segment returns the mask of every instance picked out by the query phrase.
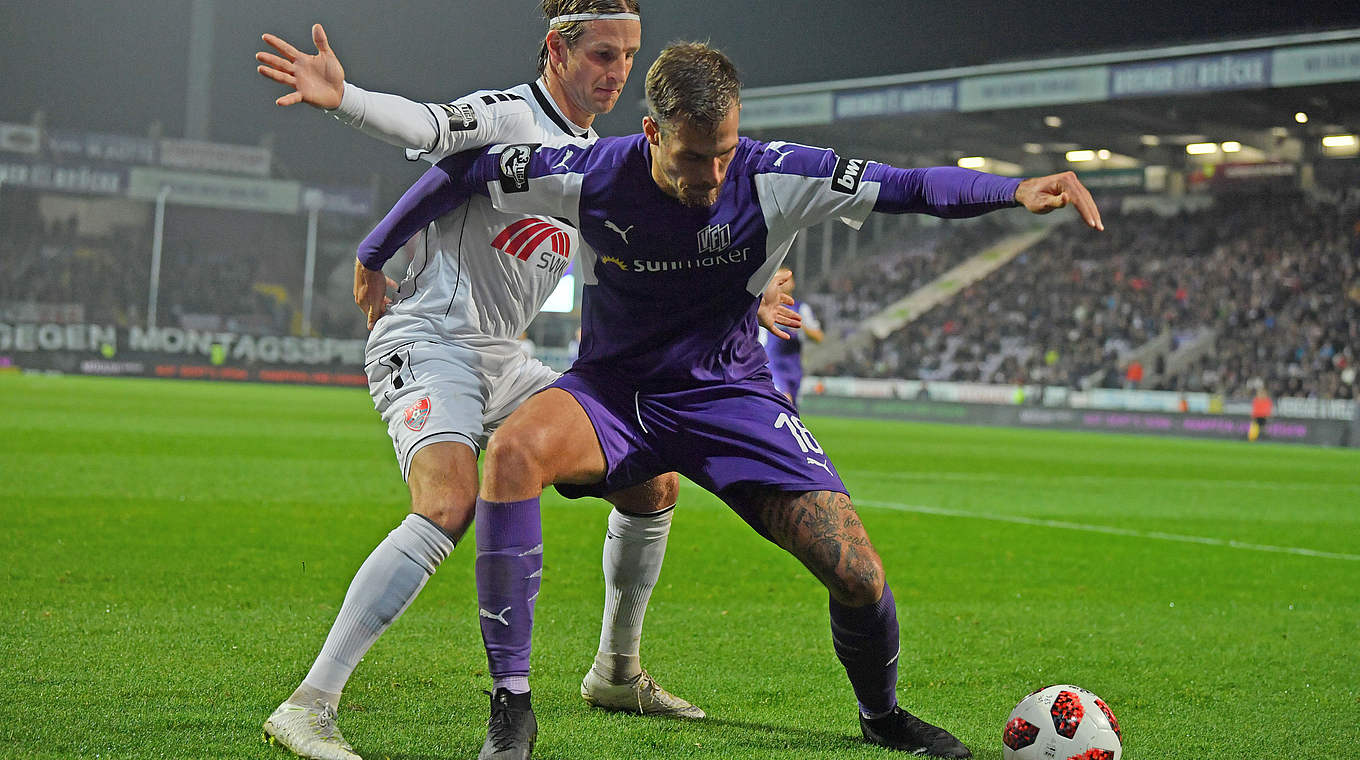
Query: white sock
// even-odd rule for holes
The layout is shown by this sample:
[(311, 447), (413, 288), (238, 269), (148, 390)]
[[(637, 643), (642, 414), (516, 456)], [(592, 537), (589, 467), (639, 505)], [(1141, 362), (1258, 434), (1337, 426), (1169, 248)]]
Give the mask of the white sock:
[(307, 704), (318, 697), (338, 707), (340, 693), (359, 661), (378, 638), (405, 610), (414, 599), (438, 566), (454, 548), (454, 543), (440, 528), (427, 518), (414, 513), (407, 516), (369, 555), (352, 580), (339, 613), (316, 661), (292, 699)]
[(649, 515), (626, 514), (615, 509), (610, 514), (603, 552), (603, 565), (605, 584), (605, 601), (599, 650), (595, 660), (595, 668), (609, 681), (617, 683), (633, 678), (641, 672), (639, 656), (641, 629), (649, 598), (658, 578), (663, 560), (674, 507)]

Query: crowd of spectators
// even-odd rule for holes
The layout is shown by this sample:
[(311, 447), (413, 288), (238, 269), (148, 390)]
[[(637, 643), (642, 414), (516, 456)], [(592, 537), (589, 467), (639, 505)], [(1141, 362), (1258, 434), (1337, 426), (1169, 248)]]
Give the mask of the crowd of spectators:
[(962, 220), (944, 220), (929, 226), (916, 226), (898, 233), (886, 235), (864, 255), (840, 268), (800, 295), (813, 307), (819, 319), (832, 333), (843, 337), (854, 331), (863, 320), (931, 282), (1003, 236), (1008, 230), (1004, 218), (992, 216)]
[[(229, 214), (174, 206), (167, 222), (158, 285), (157, 326), (263, 335), (295, 335), (299, 326), (301, 252), (305, 241), (304, 230), (292, 216), (272, 224), (265, 214), (245, 225)], [(64, 321), (78, 321), (123, 327), (145, 325), (149, 300), (153, 232), (145, 216), (132, 215), (125, 224), (83, 224), (78, 212), (54, 214), (38, 207), (36, 195), (6, 192), (0, 222), (0, 259), (6, 263), (7, 277), (0, 281), (0, 303), (12, 309), (21, 304), (39, 305), (39, 313), (60, 313)], [(361, 337), (364, 324), (351, 316), (349, 254), (344, 255), (343, 282), (336, 285), (326, 262), (317, 271), (313, 315), (314, 332), (332, 337)]]
[(149, 273), (146, 251), (150, 245), (128, 228), (100, 235), (82, 235), (75, 216), (44, 221), (38, 214), (9, 213), (0, 240), (0, 259), (6, 262), (7, 277), (0, 281), (0, 302), (11, 306), (20, 303), (77, 305), (84, 321), (124, 325), (143, 317)]
[[(1208, 209), (1165, 217), (1149, 211), (1105, 214), (1106, 233), (1094, 233), (1075, 223), (1064, 225), (1013, 261), (881, 341), (828, 369), (833, 374), (937, 380), (1150, 388), (1209, 392), (1245, 399), (1260, 384), (1272, 395), (1351, 399), (1357, 395), (1356, 362), (1360, 357), (1360, 230), (1354, 208), (1293, 195), (1225, 196)], [(1129, 371), (1136, 350), (1164, 333), (1172, 337), (1165, 350), (1147, 357), (1146, 381)], [(1166, 362), (1189, 343), (1203, 352), (1168, 373)], [(875, 292), (876, 282), (866, 282), (865, 291)], [(837, 289), (858, 291), (854, 282)]]

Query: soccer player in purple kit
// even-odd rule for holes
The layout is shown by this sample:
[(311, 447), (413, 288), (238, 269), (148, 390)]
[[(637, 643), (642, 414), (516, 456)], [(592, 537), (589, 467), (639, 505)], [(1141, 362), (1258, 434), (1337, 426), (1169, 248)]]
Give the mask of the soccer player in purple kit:
[[(443, 213), (477, 191), (505, 211), (542, 213), (565, 219), (581, 231), (584, 292), (581, 356), (568, 373), (521, 405), (490, 439), (477, 506), (479, 603), (483, 609), (530, 610), (542, 559), (528, 550), (541, 544), (539, 497), (549, 483), (569, 498), (604, 493), (674, 469), (718, 496), (758, 532), (796, 557), (828, 588), (833, 646), (854, 688), (863, 735), (869, 742), (917, 754), (957, 759), (972, 755), (953, 735), (904, 711), (896, 701), (898, 630), (894, 600), (881, 563), (833, 465), (788, 399), (774, 388), (757, 337), (757, 305), (799, 230), (834, 217), (858, 227), (871, 211), (965, 217), (1018, 205), (1039, 214), (1072, 204), (1090, 227), (1104, 229), (1091, 196), (1071, 172), (1021, 181), (952, 167), (905, 170), (792, 143), (762, 143), (739, 137), (740, 85), (735, 68), (723, 54), (702, 44), (678, 43), (666, 48), (647, 74), (644, 134), (598, 141), (508, 145), (447, 157), (415, 184), (367, 239), (359, 257), (368, 266), (379, 264), (430, 214)], [(514, 626), (483, 627), (495, 679), (528, 673), (531, 616), (519, 615)]]
[[(824, 341), (824, 334), (809, 305), (797, 298), (788, 307), (801, 317), (802, 323), (798, 330), (789, 332), (789, 338), (785, 340), (771, 339), (768, 330), (761, 329), (760, 340), (766, 352), (773, 383), (796, 407), (803, 374), (802, 359), (802, 335), (817, 343)], [(795, 287), (795, 279), (791, 270), (782, 266), (775, 275), (779, 280), (778, 290), (791, 298)]]

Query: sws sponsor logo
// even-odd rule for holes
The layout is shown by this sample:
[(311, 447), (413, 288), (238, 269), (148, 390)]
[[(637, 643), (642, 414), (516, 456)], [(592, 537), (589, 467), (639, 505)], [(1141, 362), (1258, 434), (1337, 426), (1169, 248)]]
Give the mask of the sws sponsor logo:
[(522, 261), (534, 260), (538, 269), (548, 269), (553, 275), (564, 271), (571, 254), (571, 237), (567, 230), (547, 219), (531, 217), (510, 224), (496, 235), (491, 242), (492, 247)]
[(506, 146), (499, 155), (500, 184), (502, 191), (506, 193), (519, 193), (528, 191), (528, 169), (531, 157), (540, 144), (519, 144)]
[(866, 159), (851, 159), (840, 157), (836, 164), (832, 176), (831, 188), (835, 191), (851, 195), (855, 194), (859, 186), (867, 164)]

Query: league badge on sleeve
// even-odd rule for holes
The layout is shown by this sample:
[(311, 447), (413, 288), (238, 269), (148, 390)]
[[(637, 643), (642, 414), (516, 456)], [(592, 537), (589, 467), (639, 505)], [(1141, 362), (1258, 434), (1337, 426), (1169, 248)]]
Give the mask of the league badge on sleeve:
[(499, 157), (500, 181), (502, 191), (506, 193), (519, 193), (528, 191), (528, 170), (530, 159), (540, 144), (519, 144), (505, 146)]
[(428, 397), (422, 397), (407, 407), (404, 413), (404, 423), (407, 428), (413, 431), (420, 431), (428, 419), (431, 409), (431, 404)]
[(456, 132), (477, 129), (477, 120), (473, 107), (467, 104), (455, 102), (439, 106), (447, 113), (450, 130)]

